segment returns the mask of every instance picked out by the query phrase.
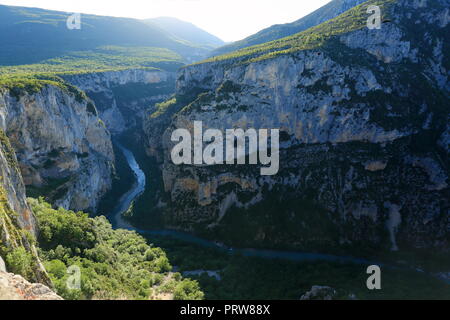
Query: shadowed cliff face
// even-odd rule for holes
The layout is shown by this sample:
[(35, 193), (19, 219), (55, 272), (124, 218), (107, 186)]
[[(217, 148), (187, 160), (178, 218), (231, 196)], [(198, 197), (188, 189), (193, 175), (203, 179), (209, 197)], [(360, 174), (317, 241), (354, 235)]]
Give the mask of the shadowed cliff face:
[(75, 95), (55, 86), (44, 86), (40, 91), (31, 93), (25, 91), (18, 96), (6, 90), (0, 91), (0, 111), (3, 129), (8, 137), (17, 155), (20, 171), (31, 196), (45, 195), (57, 206), (75, 210), (86, 210), (95, 211), (99, 200), (110, 187), (112, 170), (114, 161), (110, 134), (99, 119), (94, 104), (82, 97)]
[(100, 117), (113, 135), (120, 134), (131, 128), (136, 128), (140, 130), (142, 127), (142, 120), (147, 109), (156, 103), (166, 100), (175, 91), (175, 80), (176, 76), (175, 72), (133, 69), (121, 71), (86, 74), (64, 77), (69, 82), (86, 92), (89, 97), (94, 100)]
[[(299, 248), (317, 248), (361, 245), (389, 249), (433, 247), (448, 250), (449, 216), (448, 158), (449, 154), (449, 122), (448, 103), (450, 95), (448, 45), (449, 22), (448, 1), (395, 1), (380, 30), (360, 29), (332, 37), (316, 48), (279, 55), (265, 59), (236, 58), (190, 66), (181, 70), (178, 77), (176, 98), (148, 118), (145, 126), (148, 137), (148, 152), (153, 156), (161, 155), (165, 192), (169, 200), (163, 209), (167, 225), (174, 228), (205, 233), (247, 245), (288, 246)], [(281, 132), (280, 173), (273, 177), (261, 177), (256, 166), (175, 166), (169, 157), (174, 143), (170, 142), (171, 133), (178, 128), (191, 128), (194, 121), (203, 121), (204, 127), (223, 130), (237, 127), (261, 129), (279, 128)], [(156, 138), (163, 134), (162, 142)]]

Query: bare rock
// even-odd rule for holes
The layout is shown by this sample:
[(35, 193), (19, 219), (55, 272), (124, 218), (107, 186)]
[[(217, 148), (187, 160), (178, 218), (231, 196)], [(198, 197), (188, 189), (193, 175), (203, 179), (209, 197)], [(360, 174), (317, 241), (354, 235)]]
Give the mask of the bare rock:
[(325, 286), (313, 286), (310, 291), (304, 294), (300, 299), (301, 300), (333, 300), (336, 294), (336, 292), (333, 288)]
[(64, 300), (50, 289), (42, 284), (33, 284), (24, 279), (23, 277), (9, 273), (7, 273), (0, 271), (0, 300)]

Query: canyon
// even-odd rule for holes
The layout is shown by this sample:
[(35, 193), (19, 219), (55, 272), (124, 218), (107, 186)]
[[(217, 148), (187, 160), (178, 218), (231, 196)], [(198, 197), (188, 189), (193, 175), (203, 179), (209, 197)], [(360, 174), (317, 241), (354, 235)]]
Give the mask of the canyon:
[[(429, 7), (426, 14), (418, 10), (424, 5), (400, 2), (393, 7), (389, 23), (384, 23), (381, 30), (361, 29), (341, 35), (324, 46), (253, 62), (240, 57), (214, 62), (205, 62), (181, 68), (178, 72), (134, 69), (63, 76), (64, 80), (87, 94), (83, 97), (48, 85), (36, 93), (16, 97), (3, 90), (0, 101), (3, 112), (4, 130), (16, 152), (25, 185), (31, 190), (51, 186), (53, 190), (47, 195), (55, 205), (69, 209), (96, 212), (98, 203), (111, 187), (115, 162), (111, 136), (130, 136), (139, 141), (146, 141), (147, 154), (158, 162), (162, 189), (158, 191), (161, 215), (166, 227), (191, 232), (241, 244), (271, 247), (286, 245), (293, 249), (356, 246), (360, 243), (393, 250), (402, 248), (437, 248), (448, 251), (448, 167), (445, 160), (449, 151), (448, 113), (440, 102), (449, 90), (443, 37), (449, 21), (441, 7)], [(195, 121), (202, 121), (206, 128), (216, 128), (221, 131), (238, 126), (244, 129), (280, 128), (280, 172), (273, 176), (260, 176), (261, 166), (195, 166), (175, 165), (170, 156), (174, 145), (170, 135), (178, 129), (193, 129)], [(427, 37), (412, 39), (406, 30), (414, 13)], [(233, 240), (221, 237), (237, 224), (246, 228), (245, 235)], [(352, 56), (352, 62), (342, 60), (341, 55)], [(429, 83), (430, 87), (416, 86), (418, 82)], [(133, 218), (146, 219), (142, 211)], [(258, 214), (264, 208), (265, 215)]]
[[(310, 33), (293, 43), (272, 42), (233, 53), (188, 65), (176, 61), (159, 68), (147, 67), (60, 74), (60, 82), (46, 80), (38, 87), (0, 87), (0, 254), (4, 259), (11, 249), (24, 248), (32, 257), (33, 271), (26, 279), (53, 287), (50, 278), (42, 264), (34, 240), (41, 232), (26, 197), (43, 197), (55, 207), (109, 216), (113, 226), (149, 234), (178, 234), (192, 242), (201, 242), (211, 246), (216, 240), (226, 244), (222, 246), (251, 256), (252, 252), (237, 248), (279, 249), (274, 258), (304, 251), (318, 260), (361, 251), (366, 256), (381, 252), (413, 252), (417, 250), (430, 250), (444, 256), (450, 251), (449, 186), (450, 121), (448, 102), (450, 97), (449, 30), (450, 19), (448, 0), (414, 1), (387, 1), (381, 30), (355, 27), (345, 14), (331, 20), (332, 30), (343, 30), (331, 36), (326, 32), (308, 47), (296, 49)], [(279, 147), (272, 145), (280, 164), (275, 173), (266, 176), (268, 161), (241, 165), (246, 155), (252, 160), (252, 153), (237, 149), (239, 161), (203, 161), (203, 146), (216, 157), (226, 148), (217, 134), (190, 142), (197, 135), (200, 121), (205, 130), (214, 128), (216, 133), (239, 128), (246, 132), (278, 128)], [(174, 161), (174, 148), (179, 139), (174, 139), (173, 132), (187, 132), (188, 146), (183, 149), (183, 161)], [(105, 213), (100, 205), (111, 191), (122, 194), (115, 211)], [(114, 184), (125, 180), (121, 173), (138, 176), (131, 190), (112, 190)], [(344, 12), (362, 1), (343, 1)], [(304, 252), (297, 259), (311, 257)], [(266, 138), (265, 158), (269, 158)], [(123, 155), (128, 163), (117, 161)], [(210, 143), (214, 135), (214, 153)], [(0, 270), (5, 264), (0, 256)], [(193, 61), (191, 55), (183, 61)], [(257, 251), (261, 257), (267, 251)]]
[[(261, 59), (252, 55), (196, 64), (182, 68), (178, 75), (175, 98), (163, 106), (164, 112), (155, 112), (144, 124), (148, 139), (148, 153), (160, 159), (166, 200), (162, 209), (165, 222), (172, 228), (237, 242), (245, 246), (286, 246), (297, 249), (316, 248), (356, 247), (361, 244), (395, 250), (402, 248), (434, 248), (445, 251), (449, 249), (448, 190), (448, 111), (442, 102), (448, 100), (449, 84), (444, 45), (449, 22), (448, 8), (413, 2), (400, 1), (393, 6), (390, 18), (378, 32), (364, 28), (340, 35), (322, 47)], [(181, 128), (192, 130), (193, 121), (202, 121), (205, 127), (223, 130), (235, 126), (245, 129), (280, 128), (280, 174), (270, 177), (260, 177), (257, 169), (225, 166), (175, 166), (169, 157), (172, 149), (171, 132)], [(426, 35), (417, 39), (409, 34), (412, 22), (417, 33)]]

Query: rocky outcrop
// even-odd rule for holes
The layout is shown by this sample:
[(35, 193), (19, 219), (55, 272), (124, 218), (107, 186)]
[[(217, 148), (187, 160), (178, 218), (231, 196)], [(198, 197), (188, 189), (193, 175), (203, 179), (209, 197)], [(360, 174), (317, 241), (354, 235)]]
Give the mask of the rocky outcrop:
[(333, 300), (336, 295), (336, 291), (330, 287), (324, 286), (313, 286), (310, 291), (304, 294), (300, 299), (301, 300)]
[(156, 69), (129, 69), (127, 70), (73, 75), (63, 77), (69, 82), (87, 93), (87, 95), (95, 101), (100, 117), (104, 122), (107, 128), (114, 134), (119, 134), (130, 128), (137, 127), (141, 130), (142, 124), (142, 120), (145, 113), (152, 105), (165, 100), (174, 92), (176, 72), (161, 71)]
[[(19, 167), (9, 168), (15, 173), (11, 177), (16, 180), (20, 178), (19, 169), (30, 194), (34, 196), (43, 195), (47, 196), (54, 205), (69, 209), (95, 211), (100, 198), (104, 195), (111, 185), (114, 158), (110, 134), (99, 118), (94, 104), (79, 91), (73, 88), (72, 92), (55, 85), (46, 85), (35, 92), (28, 92), (24, 89), (20, 94), (4, 89), (0, 90), (0, 128), (6, 133), (17, 156)], [(25, 212), (24, 206), (25, 200), (21, 199), (14, 208), (17, 212)], [(8, 197), (23, 193), (16, 190), (7, 190)], [(6, 186), (18, 186), (17, 181), (13, 181)], [(32, 218), (30, 214), (21, 214), (20, 216)]]
[(0, 269), (0, 300), (64, 300), (50, 289), (42, 284), (33, 284), (29, 282), (22, 277), (11, 273), (2, 272)]
[[(8, 138), (2, 128), (0, 132), (0, 190), (4, 200), (5, 211), (8, 209), (17, 214), (17, 223), (21, 229), (25, 229), (34, 234), (36, 227), (36, 221), (26, 201), (25, 189), (22, 178), (19, 165), (18, 165), (15, 153)], [(5, 215), (2, 219), (6, 219), (6, 211)], [(7, 225), (4, 221), (3, 226)], [(11, 219), (14, 217), (8, 217)]]
[[(189, 66), (180, 71), (177, 83), (177, 98), (147, 119), (146, 127), (150, 155), (163, 154), (162, 165), (164, 184), (170, 203), (164, 213), (166, 223), (174, 228), (205, 233), (239, 241), (245, 245), (280, 245), (302, 248), (356, 246), (361, 243), (395, 250), (412, 247), (432, 247), (449, 250), (449, 215), (448, 118), (449, 84), (448, 55), (448, 1), (437, 1), (395, 1), (380, 30), (361, 29), (334, 37), (316, 48), (251, 61), (238, 58)], [(174, 165), (170, 158), (172, 148), (171, 133), (178, 128), (192, 129), (194, 121), (202, 121), (204, 127), (224, 130), (234, 128), (277, 129), (281, 131), (281, 171), (274, 177), (261, 176), (258, 166), (202, 166)], [(163, 133), (162, 142), (155, 139)]]

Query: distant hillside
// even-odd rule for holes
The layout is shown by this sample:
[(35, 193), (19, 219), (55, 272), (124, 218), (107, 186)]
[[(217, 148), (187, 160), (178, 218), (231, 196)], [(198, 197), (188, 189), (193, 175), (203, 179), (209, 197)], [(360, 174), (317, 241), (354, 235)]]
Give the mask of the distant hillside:
[[(359, 5), (350, 9), (338, 16), (325, 22), (293, 35), (245, 48), (232, 52), (217, 56), (212, 57), (199, 63), (215, 62), (229, 60), (238, 60), (242, 63), (249, 63), (261, 60), (271, 59), (279, 55), (287, 54), (303, 50), (308, 50), (323, 46), (328, 43), (337, 36), (363, 28), (366, 24), (367, 18), (366, 5)], [(378, 5), (386, 7), (395, 0), (379, 0)], [(368, 0), (372, 2), (377, 0)]]
[(180, 39), (186, 40), (192, 43), (208, 49), (213, 49), (224, 45), (226, 43), (214, 35), (207, 32), (188, 22), (183, 21), (175, 18), (167, 17), (160, 17), (146, 20), (149, 24), (154, 24), (176, 37)]
[(366, 1), (367, 0), (334, 0), (310, 14), (296, 21), (291, 23), (271, 26), (251, 36), (240, 41), (235, 42), (217, 49), (212, 52), (210, 56), (220, 55), (238, 50), (247, 47), (279, 39), (301, 32), (338, 16), (344, 12)]
[(69, 54), (75, 51), (86, 51), (105, 46), (140, 47), (153, 47), (169, 49), (179, 54), (188, 61), (192, 61), (205, 54), (206, 50), (175, 37), (155, 25), (151, 25), (135, 19), (110, 17), (81, 14), (81, 30), (68, 30), (66, 23), (69, 13), (32, 8), (17, 7), (0, 5), (0, 65), (18, 65), (35, 63)]

